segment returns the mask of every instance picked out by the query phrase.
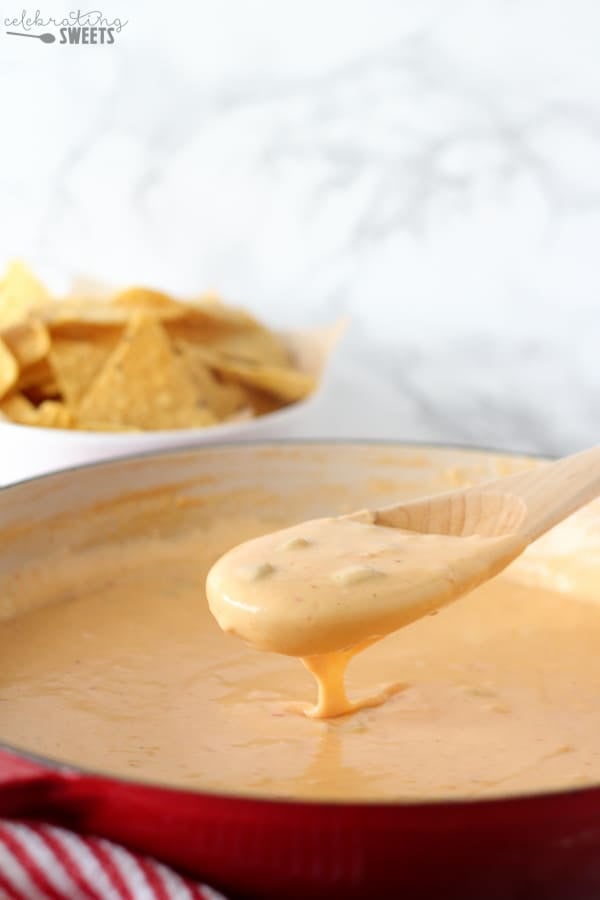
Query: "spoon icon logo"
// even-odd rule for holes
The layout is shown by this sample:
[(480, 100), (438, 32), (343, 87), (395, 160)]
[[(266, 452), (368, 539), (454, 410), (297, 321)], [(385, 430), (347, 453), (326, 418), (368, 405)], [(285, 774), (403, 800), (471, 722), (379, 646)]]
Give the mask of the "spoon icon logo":
[(31, 34), (24, 32), (19, 32), (7, 31), (6, 34), (16, 36), (21, 36), (29, 38), (38, 39), (44, 43), (49, 44), (54, 43), (56, 39), (55, 35), (49, 32), (44, 33), (40, 34)]

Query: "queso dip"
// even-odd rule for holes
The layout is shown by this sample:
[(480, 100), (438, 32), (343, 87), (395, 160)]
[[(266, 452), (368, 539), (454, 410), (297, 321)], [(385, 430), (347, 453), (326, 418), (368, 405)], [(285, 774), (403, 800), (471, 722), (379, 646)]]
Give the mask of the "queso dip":
[(490, 796), (578, 786), (600, 782), (600, 607), (573, 594), (521, 583), (511, 569), (433, 616), (428, 616), (372, 645), (349, 662), (345, 686), (351, 702), (384, 690), (387, 702), (333, 719), (310, 719), (301, 712), (315, 698), (312, 675), (295, 658), (258, 651), (222, 632), (208, 609), (204, 589), (207, 571), (224, 552), (240, 542), (306, 518), (306, 506), (289, 502), (280, 516), (247, 512), (253, 504), (239, 495), (183, 518), (186, 527), (171, 526), (178, 504), (167, 497), (165, 512), (140, 522), (140, 512), (130, 515), (127, 527), (117, 528), (111, 510), (100, 512), (106, 524), (60, 564), (24, 566), (11, 588), (30, 608), (0, 622), (0, 741), (101, 772), (206, 790), (264, 796), (351, 800), (429, 799)]

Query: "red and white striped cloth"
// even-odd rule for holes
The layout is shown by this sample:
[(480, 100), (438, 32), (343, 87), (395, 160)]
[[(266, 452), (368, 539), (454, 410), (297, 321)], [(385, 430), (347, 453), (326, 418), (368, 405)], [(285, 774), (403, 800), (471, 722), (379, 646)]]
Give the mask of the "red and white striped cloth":
[(136, 855), (117, 845), (101, 838), (81, 836), (61, 828), (43, 824), (27, 824), (0, 819), (0, 900), (224, 900), (221, 894), (206, 886), (187, 880), (151, 858)]

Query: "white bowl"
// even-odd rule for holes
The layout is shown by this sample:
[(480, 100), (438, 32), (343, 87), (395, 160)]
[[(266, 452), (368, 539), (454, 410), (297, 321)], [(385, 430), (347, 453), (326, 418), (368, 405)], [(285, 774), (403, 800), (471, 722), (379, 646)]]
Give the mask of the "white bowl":
[(328, 328), (281, 333), (299, 367), (319, 378), (317, 389), (307, 398), (256, 418), (200, 428), (139, 432), (90, 432), (18, 425), (4, 420), (0, 421), (0, 487), (27, 478), (77, 465), (151, 451), (227, 442), (239, 442), (279, 438), (289, 439), (306, 436), (310, 431), (309, 423), (317, 409), (324, 403), (333, 386), (331, 375), (335, 347), (345, 328), (345, 321)]

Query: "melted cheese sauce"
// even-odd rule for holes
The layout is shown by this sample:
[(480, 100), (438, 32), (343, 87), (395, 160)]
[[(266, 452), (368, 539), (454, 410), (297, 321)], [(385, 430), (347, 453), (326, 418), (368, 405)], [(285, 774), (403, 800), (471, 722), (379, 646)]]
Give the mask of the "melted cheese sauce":
[(345, 681), (352, 702), (392, 682), (397, 689), (384, 705), (332, 720), (317, 720), (289, 711), (290, 700), (302, 705), (312, 697), (312, 677), (294, 658), (259, 652), (223, 633), (208, 610), (202, 587), (211, 564), (230, 546), (278, 527), (279, 522), (239, 521), (206, 526), (195, 533), (131, 540), (85, 550), (63, 567), (30, 576), (27, 594), (45, 596), (51, 604), (0, 624), (0, 740), (100, 771), (221, 792), (303, 798), (362, 800), (497, 795), (600, 783), (600, 608), (574, 597), (511, 582), (504, 574), (443, 610), (389, 636), (352, 660)]
[(327, 718), (381, 703), (398, 690), (393, 683), (357, 701), (349, 701), (344, 688), (345, 669), (353, 656), (387, 634), (433, 612), (483, 581), (509, 562), (524, 548), (520, 539), (510, 536), (484, 538), (479, 536), (459, 537), (416, 533), (373, 524), (373, 514), (367, 511), (352, 517), (331, 517), (309, 521), (241, 544), (224, 555), (209, 572), (206, 585), (209, 606), (223, 630), (236, 635), (260, 649), (301, 657), (318, 684), (317, 705), (303, 709), (308, 715)]

